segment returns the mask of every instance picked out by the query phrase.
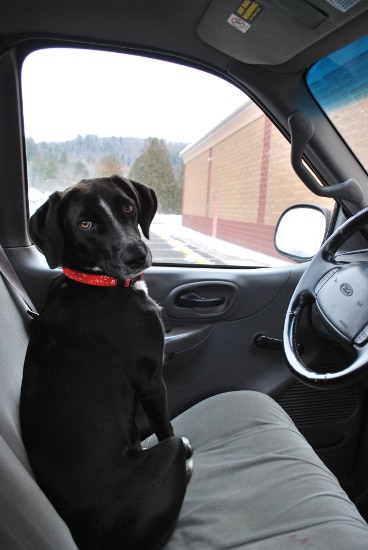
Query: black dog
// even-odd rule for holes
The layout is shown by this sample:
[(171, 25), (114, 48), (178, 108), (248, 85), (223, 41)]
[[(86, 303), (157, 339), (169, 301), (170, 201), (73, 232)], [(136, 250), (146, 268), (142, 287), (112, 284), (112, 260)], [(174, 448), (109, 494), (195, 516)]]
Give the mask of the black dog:
[[(164, 335), (158, 307), (148, 295), (140, 276), (151, 263), (151, 254), (140, 237), (138, 223), (146, 237), (157, 206), (157, 199), (153, 190), (139, 183), (115, 176), (109, 178), (83, 180), (62, 193), (54, 192), (29, 220), (30, 237), (44, 254), (51, 268), (62, 265), (65, 271), (51, 285), (44, 308), (34, 325), (25, 360), (20, 409), (23, 438), (37, 481), (68, 525), (79, 548), (112, 550), (161, 548), (171, 534), (185, 495), (187, 479), (187, 459), (191, 453), (188, 441), (174, 436), (167, 410), (166, 390), (162, 376), (162, 364)], [(157, 446), (143, 451), (135, 421), (135, 416), (138, 399), (142, 405), (160, 442)]]

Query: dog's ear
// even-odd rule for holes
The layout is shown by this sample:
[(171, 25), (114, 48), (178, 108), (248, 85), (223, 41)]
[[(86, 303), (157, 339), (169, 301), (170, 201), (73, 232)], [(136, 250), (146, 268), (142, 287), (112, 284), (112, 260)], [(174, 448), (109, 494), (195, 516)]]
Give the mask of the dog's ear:
[(58, 219), (58, 208), (61, 200), (62, 194), (58, 192), (54, 192), (44, 204), (36, 210), (36, 211), (30, 218), (28, 224), (28, 229), (31, 240), (41, 251), (45, 256), (50, 268), (55, 268), (61, 265), (64, 247), (64, 241)]
[(157, 209), (157, 197), (155, 191), (151, 188), (145, 185), (129, 179), (114, 175), (110, 179), (124, 191), (133, 196), (137, 202), (138, 210), (138, 222), (145, 237), (149, 239), (149, 228)]
[(132, 180), (129, 180), (135, 189), (138, 196), (139, 205), (138, 221), (141, 228), (145, 237), (149, 239), (149, 228), (157, 209), (157, 196), (154, 190), (147, 186)]

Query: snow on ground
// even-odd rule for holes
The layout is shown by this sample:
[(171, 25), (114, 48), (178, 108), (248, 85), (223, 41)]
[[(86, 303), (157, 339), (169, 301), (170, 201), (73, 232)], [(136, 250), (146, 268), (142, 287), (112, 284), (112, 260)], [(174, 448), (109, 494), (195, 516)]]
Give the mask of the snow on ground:
[(159, 214), (155, 216), (150, 231), (166, 241), (170, 246), (183, 253), (187, 262), (209, 265), (214, 264), (219, 264), (239, 266), (250, 266), (273, 267), (291, 264), (289, 261), (272, 257), (253, 250), (236, 245), (232, 243), (203, 234), (187, 227), (182, 226), (182, 220), (180, 215), (167, 215)]

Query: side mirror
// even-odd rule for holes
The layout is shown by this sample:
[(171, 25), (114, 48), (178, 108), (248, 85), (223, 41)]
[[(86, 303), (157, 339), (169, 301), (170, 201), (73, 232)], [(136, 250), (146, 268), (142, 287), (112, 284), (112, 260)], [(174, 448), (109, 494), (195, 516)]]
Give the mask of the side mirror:
[(276, 227), (274, 237), (274, 244), (277, 251), (281, 254), (295, 261), (303, 262), (311, 259), (319, 249), (326, 237), (331, 217), (331, 213), (327, 208), (306, 204), (291, 206), (281, 216)]

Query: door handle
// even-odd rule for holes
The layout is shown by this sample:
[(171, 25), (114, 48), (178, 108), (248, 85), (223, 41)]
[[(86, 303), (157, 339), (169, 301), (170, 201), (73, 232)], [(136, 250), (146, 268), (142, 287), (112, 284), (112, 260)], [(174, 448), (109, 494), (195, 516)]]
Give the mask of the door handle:
[(199, 296), (193, 292), (188, 292), (179, 296), (177, 300), (177, 305), (180, 307), (198, 308), (209, 307), (214, 307), (222, 305), (225, 301), (225, 297), (211, 297), (207, 298)]

